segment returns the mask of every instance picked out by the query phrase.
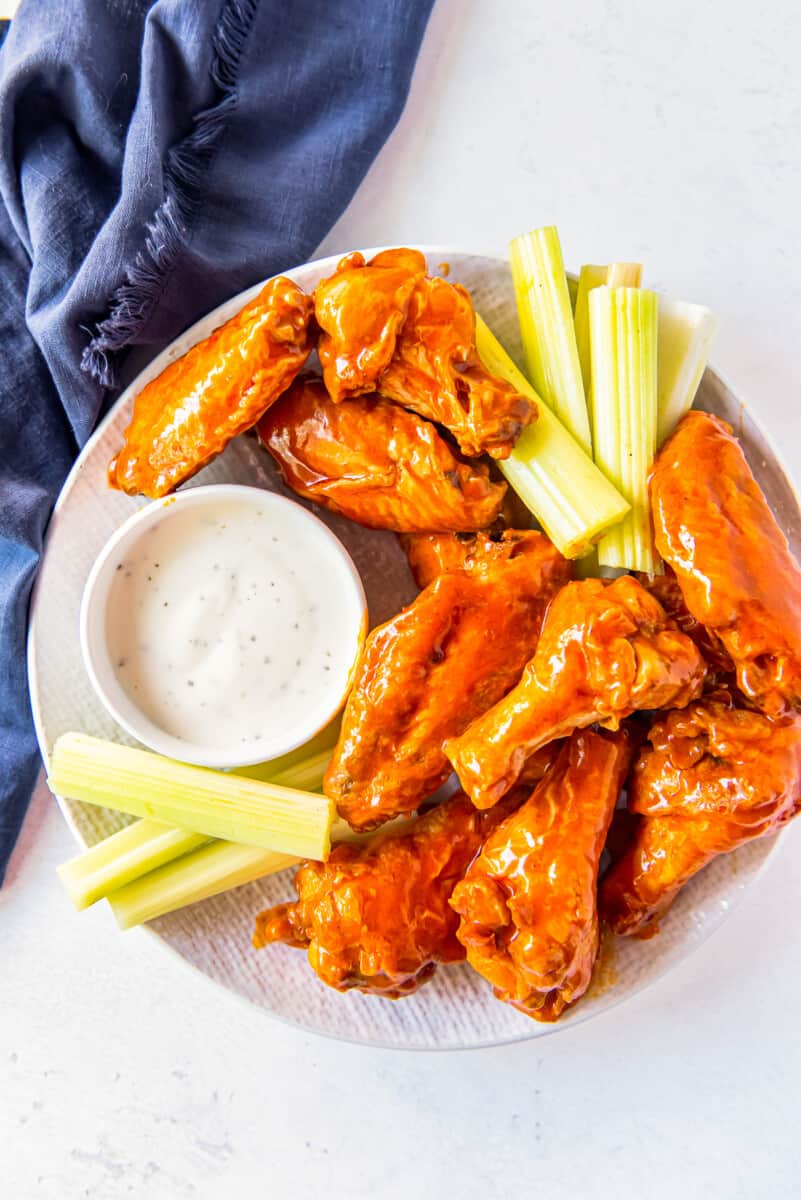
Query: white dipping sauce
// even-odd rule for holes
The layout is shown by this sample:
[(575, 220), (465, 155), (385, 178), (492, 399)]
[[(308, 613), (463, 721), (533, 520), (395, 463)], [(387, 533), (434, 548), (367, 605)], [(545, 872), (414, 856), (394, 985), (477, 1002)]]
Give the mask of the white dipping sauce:
[(295, 726), (307, 729), (316, 709), (323, 724), (344, 697), (358, 644), (353, 625), (353, 600), (337, 584), (343, 568), (336, 547), (316, 539), (310, 552), (308, 514), (292, 504), (278, 512), (268, 505), (231, 499), (212, 506), (185, 507), (163, 503), (163, 515), (115, 563), (106, 616), (107, 645), (116, 679), (133, 704), (154, 724), (175, 738), (199, 745), (206, 744), (248, 757), (254, 744), (276, 735), (280, 742)]

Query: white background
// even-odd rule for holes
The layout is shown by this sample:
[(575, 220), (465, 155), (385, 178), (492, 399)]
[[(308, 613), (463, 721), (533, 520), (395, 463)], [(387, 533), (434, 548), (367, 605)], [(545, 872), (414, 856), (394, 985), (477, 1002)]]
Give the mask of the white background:
[[(672, 976), (609, 1015), (532, 1044), (468, 1054), (404, 1054), (339, 1045), (283, 1027), (194, 975), (140, 931), (119, 936), (101, 908), (76, 917), (54, 878), (54, 866), (74, 851), (67, 831), (43, 787), (35, 799), (0, 904), (0, 1195), (9, 1200), (135, 1197), (139, 1200), (226, 1197), (458, 1197), (463, 1200), (555, 1195), (567, 1200), (619, 1197), (776, 1200), (801, 1194), (799, 993), (801, 978), (801, 828), (791, 829), (766, 873), (720, 933)], [(558, 222), (568, 262), (643, 259), (648, 281), (682, 298), (710, 304), (723, 318), (715, 362), (772, 431), (796, 475), (800, 475), (801, 210), (801, 16), (796, 4), (674, 1), (668, 5), (514, 0), (438, 0), (403, 121), (322, 251), (409, 240), (502, 250), (510, 235), (535, 225)]]

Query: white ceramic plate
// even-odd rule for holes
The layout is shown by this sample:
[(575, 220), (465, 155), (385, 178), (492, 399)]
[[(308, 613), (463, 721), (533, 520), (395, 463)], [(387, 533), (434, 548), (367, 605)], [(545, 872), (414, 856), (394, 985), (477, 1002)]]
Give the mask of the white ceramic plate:
[[(686, 887), (652, 941), (607, 939), (590, 993), (555, 1026), (539, 1024), (494, 999), (488, 986), (465, 966), (442, 968), (417, 994), (397, 1002), (351, 993), (343, 996), (325, 987), (311, 971), (302, 952), (279, 945), (255, 953), (250, 944), (254, 913), (292, 895), (291, 873), (283, 873), (159, 919), (150, 927), (165, 943), (201, 972), (280, 1018), (310, 1030), (353, 1041), (400, 1048), (469, 1048), (540, 1036), (603, 1012), (653, 981), (699, 946), (725, 919), (771, 853), (774, 839), (765, 839), (718, 859)], [(156, 358), (123, 395), (86, 446), (69, 477), (53, 514), (32, 605), (29, 644), (30, 687), (39, 743), (46, 762), (55, 738), (71, 728), (120, 741), (129, 741), (97, 701), (82, 664), (79, 640), (79, 613), (82, 589), (95, 557), (117, 526), (144, 502), (107, 489), (106, 466), (130, 418), (133, 396), (169, 363), (235, 313), (260, 289), (259, 285), (225, 303), (196, 324)], [(801, 557), (801, 513), (792, 485), (758, 425), (716, 374), (707, 370), (697, 404), (730, 421), (741, 438), (752, 467), (795, 551)], [(365, 583), (372, 625), (385, 620), (416, 594), (405, 560), (392, 533), (370, 531), (317, 510), (349, 549)], [(477, 308), (518, 360), (519, 344), (509, 268), (505, 261), (434, 246), (422, 247), (432, 272), (449, 263), (450, 278), (470, 288)], [(256, 484), (287, 494), (269, 457), (250, 436), (240, 437), (188, 486), (218, 482)], [(118, 829), (125, 819), (114, 813), (60, 799), (61, 808), (79, 842), (85, 847)], [(339, 255), (286, 272), (307, 291), (333, 269)]]

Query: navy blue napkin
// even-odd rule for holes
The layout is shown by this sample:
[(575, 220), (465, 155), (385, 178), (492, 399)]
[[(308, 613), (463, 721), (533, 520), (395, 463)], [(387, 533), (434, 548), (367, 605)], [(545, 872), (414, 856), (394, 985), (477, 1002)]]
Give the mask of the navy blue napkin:
[(225, 298), (268, 275), (307, 259), (346, 205), (400, 115), (433, 0), (157, 0), (24, 0), (0, 51), (0, 788), (0, 883), (39, 768), (28, 698), (24, 654), (27, 607), (48, 518), (60, 485), (113, 389), (123, 353), (134, 344), (164, 343)]

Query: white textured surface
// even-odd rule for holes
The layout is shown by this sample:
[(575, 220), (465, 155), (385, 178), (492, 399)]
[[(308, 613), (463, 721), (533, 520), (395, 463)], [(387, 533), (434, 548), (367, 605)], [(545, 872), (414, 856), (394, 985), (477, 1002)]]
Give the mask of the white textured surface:
[[(74, 918), (56, 887), (51, 868), (70, 851), (69, 835), (41, 795), (32, 811), (8, 889), (0, 894), (0, 1138), (4, 1196), (149, 1197), (291, 1194), (515, 1196), (546, 1189), (583, 1200), (614, 1195), (764, 1197), (796, 1196), (801, 1162), (793, 1117), (801, 1062), (794, 1001), (801, 978), (796, 917), (801, 901), (801, 834), (792, 829), (763, 879), (712, 942), (663, 982), (612, 1013), (545, 1041), (472, 1055), (405, 1055), (336, 1045), (283, 1028), (185, 970), (144, 935), (115, 936), (103, 911)], [(402, 240), (448, 241), (500, 250), (511, 232), (552, 219), (559, 221), (569, 261), (642, 255), (653, 283), (716, 308), (724, 321), (716, 359), (776, 435), (794, 471), (799, 472), (796, 350), (801, 330), (797, 56), (801, 23), (790, 3), (751, 7), (746, 17), (718, 0), (703, 9), (684, 3), (661, 9), (578, 3), (555, 13), (521, 0), (496, 4), (443, 0), (435, 16), (404, 123), (324, 249)]]

